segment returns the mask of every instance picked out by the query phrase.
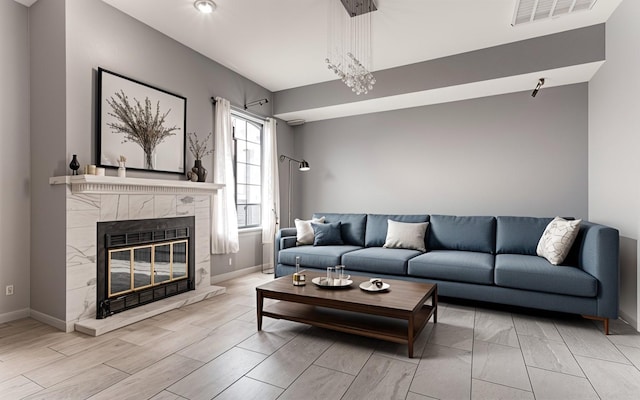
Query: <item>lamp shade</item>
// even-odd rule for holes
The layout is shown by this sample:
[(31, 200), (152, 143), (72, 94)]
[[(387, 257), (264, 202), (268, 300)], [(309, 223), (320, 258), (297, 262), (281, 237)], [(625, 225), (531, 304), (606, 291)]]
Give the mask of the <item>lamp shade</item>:
[(307, 161), (303, 160), (302, 160), (299, 165), (299, 170), (302, 171), (309, 171), (310, 169), (309, 163)]

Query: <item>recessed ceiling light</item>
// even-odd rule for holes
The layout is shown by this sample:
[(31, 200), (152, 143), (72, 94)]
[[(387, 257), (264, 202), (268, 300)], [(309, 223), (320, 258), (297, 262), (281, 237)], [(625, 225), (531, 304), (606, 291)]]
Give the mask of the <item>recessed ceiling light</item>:
[(213, 12), (216, 8), (217, 7), (215, 3), (211, 0), (196, 0), (194, 3), (194, 7), (202, 13), (208, 14), (209, 13)]

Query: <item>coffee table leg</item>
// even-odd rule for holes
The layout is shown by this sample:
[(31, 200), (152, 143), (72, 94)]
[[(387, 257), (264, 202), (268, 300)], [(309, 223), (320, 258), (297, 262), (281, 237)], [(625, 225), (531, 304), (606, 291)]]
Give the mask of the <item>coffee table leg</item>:
[(257, 330), (261, 332), (262, 326), (262, 320), (263, 300), (263, 296), (262, 291), (258, 290), (257, 291)]
[(434, 290), (432, 302), (433, 303), (434, 311), (433, 315), (434, 319), (434, 323), (437, 323), (438, 302), (437, 286), (436, 286), (435, 290)]
[(414, 319), (412, 314), (409, 318), (408, 323), (408, 356), (409, 358), (413, 358), (414, 333)]

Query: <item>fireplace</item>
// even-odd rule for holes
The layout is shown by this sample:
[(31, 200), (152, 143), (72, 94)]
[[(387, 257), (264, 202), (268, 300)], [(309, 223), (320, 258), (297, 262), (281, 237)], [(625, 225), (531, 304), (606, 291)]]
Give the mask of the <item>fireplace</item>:
[[(33, 312), (33, 317), (67, 332), (77, 331), (97, 336), (173, 309), (179, 308), (224, 293), (226, 289), (211, 284), (211, 209), (217, 198), (217, 193), (224, 185), (209, 183), (194, 183), (189, 181), (89, 175), (51, 177), (49, 181), (51, 185), (61, 185), (66, 193), (66, 289), (64, 297), (65, 318), (58, 318)], [(97, 291), (101, 291), (102, 297), (107, 294), (104, 275), (98, 284), (97, 268), (99, 253), (102, 257), (99, 265), (104, 265), (105, 253), (98, 250), (98, 239), (104, 241), (104, 234), (97, 235), (98, 223), (115, 221), (148, 220), (156, 218), (176, 218), (195, 217), (195, 230), (190, 230), (188, 262), (194, 264), (195, 274), (189, 269), (189, 281), (194, 280), (195, 289), (125, 312), (118, 313), (109, 318), (97, 319)], [(51, 296), (51, 301), (55, 302), (60, 301), (59, 296)], [(115, 309), (110, 299), (109, 314)], [(195, 255), (190, 251), (195, 245)], [(129, 303), (135, 302), (134, 298), (129, 298)]]
[(96, 319), (103, 319), (113, 314), (195, 289), (195, 217), (183, 217), (97, 222), (97, 296)]

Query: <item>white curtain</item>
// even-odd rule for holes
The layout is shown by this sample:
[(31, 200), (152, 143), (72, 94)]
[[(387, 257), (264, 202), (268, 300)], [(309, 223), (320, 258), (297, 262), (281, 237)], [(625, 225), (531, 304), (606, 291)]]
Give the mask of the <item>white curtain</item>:
[(224, 188), (220, 189), (214, 199), (212, 207), (212, 254), (222, 254), (237, 253), (239, 249), (237, 214), (235, 204), (235, 184), (233, 162), (233, 134), (230, 101), (216, 96), (214, 130), (214, 155), (213, 182), (224, 184)]
[(279, 213), (280, 209), (279, 190), (278, 158), (277, 147), (276, 122), (273, 118), (267, 118), (264, 125), (263, 134), (263, 160), (262, 183), (262, 202), (261, 219), (263, 251), (263, 268), (273, 268), (273, 244), (275, 235), (279, 225)]

